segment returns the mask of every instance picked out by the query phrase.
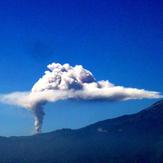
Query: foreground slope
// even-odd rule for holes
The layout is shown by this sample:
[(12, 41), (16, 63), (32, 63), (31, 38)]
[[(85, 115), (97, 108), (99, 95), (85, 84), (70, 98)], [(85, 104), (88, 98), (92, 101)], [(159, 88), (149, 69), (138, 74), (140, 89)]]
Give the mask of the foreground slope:
[(9, 137), (11, 138), (0, 137), (0, 163), (31, 163), (35, 162), (44, 163), (44, 162), (51, 163), (91, 163), (89, 162), (98, 163), (109, 163), (113, 162), (118, 163), (128, 162), (145, 163), (161, 163), (163, 159), (163, 101), (159, 101), (148, 108), (136, 114), (130, 115), (126, 115), (121, 117), (103, 121), (94, 124), (81, 129), (75, 130), (65, 129), (56, 131), (49, 133), (26, 137)]

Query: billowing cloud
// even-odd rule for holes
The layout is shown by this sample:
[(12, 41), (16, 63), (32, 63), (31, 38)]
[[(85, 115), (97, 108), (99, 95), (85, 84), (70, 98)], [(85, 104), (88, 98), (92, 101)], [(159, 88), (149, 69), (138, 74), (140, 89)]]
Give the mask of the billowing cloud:
[(44, 116), (43, 105), (49, 102), (54, 102), (60, 100), (72, 99), (77, 100), (75, 99), (86, 100), (96, 100), (117, 101), (135, 99), (147, 99), (160, 98), (162, 97), (159, 92), (152, 91), (148, 91), (143, 89), (132, 88), (128, 88), (121, 86), (117, 86), (113, 84), (107, 80), (97, 81), (96, 80), (91, 72), (83, 68), (81, 65), (71, 66), (67, 64), (62, 65), (58, 63), (54, 63), (47, 65), (48, 69), (45, 73), (34, 85), (30, 91), (26, 92), (17, 92), (6, 94), (0, 95), (0, 101), (8, 104), (20, 106), (24, 108), (31, 110), (34, 114), (35, 118), (35, 127), (37, 132), (40, 132)]

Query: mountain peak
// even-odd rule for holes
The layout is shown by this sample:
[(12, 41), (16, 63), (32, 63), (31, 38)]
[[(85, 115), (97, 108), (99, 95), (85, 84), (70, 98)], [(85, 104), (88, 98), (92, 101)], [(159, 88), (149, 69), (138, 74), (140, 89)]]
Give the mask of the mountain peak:
[(156, 102), (152, 105), (150, 106), (152, 107), (160, 107), (158, 108), (163, 107), (163, 100), (161, 100)]

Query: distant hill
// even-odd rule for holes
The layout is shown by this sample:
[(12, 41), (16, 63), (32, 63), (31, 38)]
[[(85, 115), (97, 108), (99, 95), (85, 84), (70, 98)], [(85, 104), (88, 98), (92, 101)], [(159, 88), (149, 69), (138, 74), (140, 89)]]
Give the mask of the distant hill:
[(163, 161), (163, 100), (154, 104), (150, 107), (136, 114), (131, 115), (127, 115), (117, 118), (107, 120), (99, 122), (77, 130), (65, 129), (59, 130), (49, 133), (31, 136), (21, 137), (0, 137), (0, 163), (162, 163)]

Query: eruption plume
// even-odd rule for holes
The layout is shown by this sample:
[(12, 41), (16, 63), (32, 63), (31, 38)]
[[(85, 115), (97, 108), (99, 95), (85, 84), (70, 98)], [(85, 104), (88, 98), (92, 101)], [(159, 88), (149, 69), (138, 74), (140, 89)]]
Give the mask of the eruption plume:
[(35, 131), (40, 134), (44, 116), (45, 115), (43, 106), (48, 102), (54, 102), (60, 100), (72, 99), (74, 100), (78, 99), (83, 100), (98, 100), (115, 101), (135, 99), (147, 99), (160, 98), (163, 96), (158, 92), (153, 91), (149, 91), (142, 89), (132, 88), (128, 88), (121, 86), (117, 86), (113, 84), (107, 80), (97, 81), (94, 77), (91, 72), (83, 68), (81, 65), (71, 66), (67, 64), (62, 65), (58, 63), (54, 63), (47, 65), (48, 69), (45, 73), (34, 85), (30, 91), (26, 92), (16, 92), (5, 94), (0, 95), (0, 102), (8, 104), (20, 106), (24, 108), (28, 109), (32, 111), (34, 115), (35, 125)]

